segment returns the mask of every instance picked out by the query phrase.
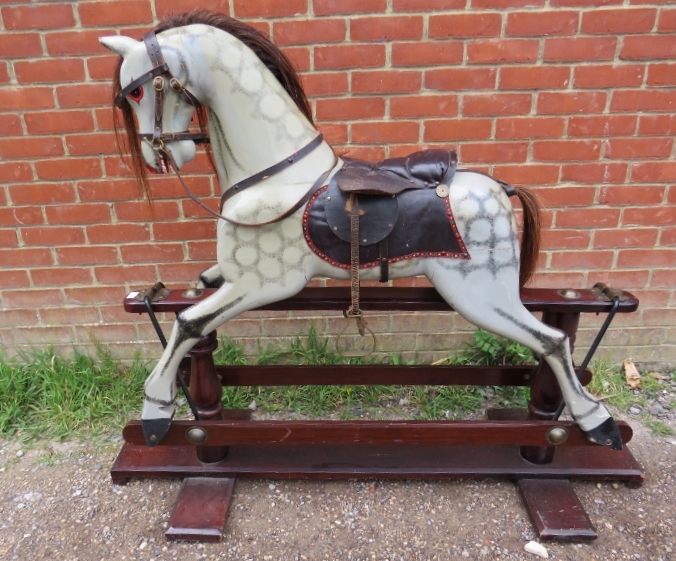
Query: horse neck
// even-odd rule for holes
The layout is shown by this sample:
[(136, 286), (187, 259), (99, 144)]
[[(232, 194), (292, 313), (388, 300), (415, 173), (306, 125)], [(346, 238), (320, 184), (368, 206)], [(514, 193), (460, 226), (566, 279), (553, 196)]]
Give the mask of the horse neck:
[[(234, 184), (287, 158), (305, 145), (318, 134), (276, 79), (251, 50), (239, 41), (224, 33), (211, 34), (213, 46), (205, 48), (204, 67), (209, 73), (208, 87), (204, 92), (204, 102), (209, 111), (209, 133), (222, 193)], [(324, 162), (317, 162), (317, 175), (326, 169)]]

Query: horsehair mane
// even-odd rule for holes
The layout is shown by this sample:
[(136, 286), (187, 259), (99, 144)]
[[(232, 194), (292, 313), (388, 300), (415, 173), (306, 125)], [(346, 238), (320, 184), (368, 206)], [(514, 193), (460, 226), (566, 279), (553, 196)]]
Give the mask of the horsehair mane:
[[(204, 24), (225, 31), (249, 47), (277, 79), (306, 118), (314, 125), (312, 110), (299, 77), (292, 62), (276, 45), (261, 32), (254, 28), (226, 15), (208, 10), (195, 10), (187, 13), (171, 14), (157, 24), (153, 29), (158, 34), (168, 30), (193, 24)], [(120, 81), (120, 71), (124, 58), (119, 57), (113, 80), (113, 121), (118, 150), (121, 156), (125, 155), (128, 149), (131, 157), (132, 169), (137, 179), (141, 194), (146, 196), (152, 205), (152, 195), (148, 185), (147, 172), (137, 136), (137, 125), (132, 108), (128, 102), (122, 103), (122, 124), (114, 102), (122, 87)], [(202, 132), (207, 132), (207, 109), (200, 105), (196, 111), (199, 127)], [(126, 142), (122, 141), (120, 128), (125, 128)], [(208, 143), (206, 147), (213, 168), (215, 170)]]
[[(168, 30), (193, 24), (202, 24), (214, 27), (230, 34), (247, 45), (274, 75), (309, 122), (314, 125), (312, 110), (299, 77), (291, 61), (276, 45), (261, 32), (254, 28), (226, 15), (206, 10), (196, 10), (186, 13), (169, 15), (152, 29), (158, 34)], [(534, 193), (526, 188), (516, 186), (515, 190), (523, 208), (523, 228), (520, 249), (519, 287), (525, 286), (533, 276), (536, 270), (539, 253), (541, 236), (540, 206)], [(148, 173), (141, 151), (137, 135), (137, 124), (130, 104), (126, 102), (121, 105), (122, 120), (113, 102), (113, 121), (118, 150), (123, 158), (129, 151), (133, 171), (142, 194), (152, 206), (152, 193), (148, 184)], [(113, 101), (121, 90), (120, 71), (124, 59), (120, 56), (113, 79)], [(200, 131), (207, 133), (207, 109), (201, 105), (195, 110)], [(212, 168), (215, 170), (209, 143), (205, 145)], [(125, 129), (126, 142), (121, 137), (121, 128)]]

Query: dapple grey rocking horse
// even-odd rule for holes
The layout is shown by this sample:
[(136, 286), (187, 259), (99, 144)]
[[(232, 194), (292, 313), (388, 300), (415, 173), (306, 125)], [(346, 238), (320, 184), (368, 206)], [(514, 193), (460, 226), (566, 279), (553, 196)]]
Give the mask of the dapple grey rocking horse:
[[(142, 418), (147, 445), (155, 446), (169, 429), (175, 409), (175, 376), (181, 359), (199, 338), (242, 312), (296, 295), (314, 276), (347, 279), (355, 268), (367, 280), (426, 275), (443, 298), (464, 318), (476, 325), (525, 345), (549, 363), (559, 382), (566, 405), (590, 441), (616, 449), (623, 447), (619, 431), (607, 409), (583, 389), (574, 371), (567, 335), (535, 319), (521, 304), (520, 289), (533, 273), (538, 253), (539, 228), (537, 204), (528, 189), (510, 187), (482, 173), (456, 169), (455, 153), (436, 149), (374, 164), (338, 158), (314, 127), (308, 103), (294, 69), (278, 48), (256, 31), (228, 16), (202, 11), (167, 18), (140, 41), (122, 36), (101, 37), (102, 44), (122, 57), (116, 79), (116, 104), (121, 108), (137, 175), (146, 187), (146, 165), (157, 174), (180, 169), (196, 155), (196, 143), (205, 141), (208, 130), (213, 158), (223, 196), (219, 216), (217, 239), (217, 264), (200, 275), (200, 286), (219, 287), (213, 295), (179, 314), (164, 352), (146, 382)], [(516, 193), (524, 209), (524, 236), (519, 249), (515, 216), (508, 196)], [(195, 110), (200, 118), (202, 133), (187, 132)], [(358, 307), (349, 311), (360, 320)]]

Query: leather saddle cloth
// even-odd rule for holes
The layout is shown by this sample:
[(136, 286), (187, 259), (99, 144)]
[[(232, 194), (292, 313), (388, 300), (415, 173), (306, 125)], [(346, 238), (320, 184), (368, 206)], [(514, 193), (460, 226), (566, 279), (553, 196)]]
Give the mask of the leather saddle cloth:
[(382, 242), (387, 242), (386, 254), (388, 263), (422, 257), (470, 258), (453, 218), (447, 187), (451, 181), (457, 165), (456, 152), (445, 150), (428, 150), (414, 153), (406, 157), (389, 159), (376, 163), (346, 158), (344, 166), (332, 178), (329, 184), (314, 193), (307, 205), (303, 217), (303, 230), (308, 245), (319, 257), (340, 268), (350, 268), (350, 193), (356, 193), (358, 197), (359, 221), (360, 268), (378, 267), (383, 249)]

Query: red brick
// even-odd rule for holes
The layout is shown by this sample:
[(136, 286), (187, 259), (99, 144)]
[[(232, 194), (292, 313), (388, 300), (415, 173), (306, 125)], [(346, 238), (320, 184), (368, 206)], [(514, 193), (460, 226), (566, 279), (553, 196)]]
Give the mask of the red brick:
[(274, 42), (278, 45), (293, 45), (319, 43), (326, 43), (341, 42), (345, 40), (347, 27), (345, 19), (323, 19), (321, 20), (305, 20), (276, 22), (273, 24)]
[(120, 247), (123, 263), (147, 263), (149, 255), (152, 255), (152, 259), (154, 263), (169, 262), (180, 262), (184, 261), (183, 245), (179, 243), (162, 243), (158, 244), (129, 244)]
[(304, 89), (307, 95), (311, 97), (329, 96), (347, 93), (348, 89), (348, 74), (344, 72), (331, 73), (323, 72), (315, 72), (301, 75)]
[(538, 114), (562, 114), (585, 113), (595, 113), (604, 111), (606, 100), (606, 96), (605, 92), (543, 92), (538, 94), (537, 107)]
[(78, 287), (76, 288), (68, 288), (64, 290), (66, 304), (80, 304), (91, 305), (119, 303), (121, 299), (125, 297), (125, 290), (121, 287)]
[(572, 164), (562, 166), (562, 173), (561, 180), (585, 184), (595, 184), (602, 183), (606, 184), (619, 183), (625, 183), (628, 165), (625, 163), (591, 163), (589, 164)]
[(563, 286), (586, 286), (586, 276), (584, 273), (572, 272), (560, 273), (562, 272), (550, 272), (540, 271), (529, 284), (529, 286), (547, 288), (552, 288), (559, 289)]
[[(91, 244), (102, 244), (125, 243), (150, 241), (150, 226), (146, 224), (116, 223), (118, 224), (101, 224), (86, 226), (87, 236)], [(179, 227), (175, 223), (174, 227)]]
[(644, 111), (648, 112), (667, 111), (676, 111), (676, 90), (621, 90), (613, 92), (610, 107), (611, 111)]
[(387, 0), (313, 0), (313, 11), (316, 16), (321, 16), (339, 14), (374, 13), (376, 12), (381, 13), (385, 12)]
[(425, 87), (434, 90), (446, 91), (469, 90), (492, 89), (495, 87), (497, 71), (493, 68), (454, 68), (450, 69), (437, 69), (425, 71)]
[(99, 158), (70, 158), (45, 160), (35, 161), (35, 167), (36, 173), (39, 179), (46, 180), (79, 179), (86, 178), (101, 177), (101, 168)]
[(501, 10), (511, 8), (544, 7), (545, 0), (472, 0), (471, 5), (473, 9), (494, 9)]
[(80, 200), (84, 202), (99, 201), (126, 200), (141, 196), (136, 181), (129, 180), (103, 179), (98, 181), (78, 181), (77, 188)]
[(676, 186), (671, 186), (669, 189), (667, 196), (667, 202), (670, 204), (675, 204), (676, 206)]
[(352, 134), (352, 142), (356, 144), (367, 144), (417, 142), (419, 138), (419, 134), (420, 126), (418, 122), (408, 122), (399, 121), (395, 122), (388, 122), (356, 123), (351, 126)]
[(462, 42), (456, 41), (446, 41), (442, 42), (430, 42), (392, 43), (392, 66), (412, 66), (417, 67), (421, 66), (450, 65), (462, 63), (464, 48)]
[(429, 29), (428, 34), (430, 38), (443, 39), (452, 38), (475, 37), (495, 37), (500, 35), (502, 24), (502, 16), (497, 13), (458, 13), (451, 15), (429, 15)]
[(612, 251), (578, 251), (552, 252), (551, 257), (551, 267), (555, 269), (561, 269), (565, 270), (572, 269), (585, 269), (589, 270), (610, 269), (612, 265), (614, 254)]
[(584, 249), (588, 248), (591, 237), (590, 231), (570, 230), (548, 230), (543, 232), (542, 243), (542, 249), (548, 250), (555, 249)]
[(676, 64), (672, 63), (671, 64), (665, 63), (663, 64), (651, 64), (648, 68), (648, 75), (647, 84), (653, 86), (672, 86), (676, 85)]
[(620, 54), (620, 59), (627, 60), (664, 59), (669, 59), (673, 60), (676, 56), (676, 41), (673, 40), (673, 36), (641, 35), (643, 36), (625, 37), (623, 43)]
[(94, 273), (97, 282), (104, 284), (112, 284), (119, 285), (127, 283), (133, 283), (154, 282), (157, 278), (155, 267), (154, 265), (144, 265), (130, 266), (114, 265), (116, 266), (94, 267)]
[(35, 109), (52, 108), (55, 106), (53, 92), (52, 88), (44, 87), (12, 87), (0, 89), (0, 106), (5, 111), (9, 111), (27, 109)]
[[(623, 225), (654, 226), (659, 225), (666, 226), (673, 225), (676, 221), (676, 206), (662, 206), (654, 208), (628, 208), (624, 210), (623, 221)], [(671, 263), (676, 263), (675, 261)]]
[(496, 120), (496, 126), (495, 139), (524, 139), (547, 138), (560, 138), (563, 134), (565, 123), (564, 118), (552, 117), (540, 117), (536, 118), (528, 117), (522, 118), (500, 118)]
[(38, 224), (42, 224), (44, 222), (41, 208), (33, 206), (28, 207), (10, 207), (0, 208), (0, 225), (10, 226)]
[(623, 4), (624, 0), (550, 0), (550, 5), (553, 7), (577, 7), (600, 6), (618, 5)]
[(538, 189), (537, 194), (546, 208), (550, 208), (573, 207), (578, 206), (587, 207), (591, 206), (594, 202), (596, 191), (596, 187), (575, 187), (566, 186), (561, 187), (542, 189)]
[(95, 29), (97, 30), (58, 32), (49, 33), (45, 34), (45, 41), (48, 53), (53, 56), (66, 55), (109, 54), (108, 50), (99, 43), (98, 38), (102, 36), (113, 35), (117, 34), (115, 29)]
[[(3, 291), (3, 304), (9, 308), (36, 308), (51, 306), (59, 306), (63, 305), (63, 298), (60, 290), (55, 289), (51, 290), (42, 288), (38, 290), (23, 290)], [(34, 334), (39, 328), (33, 327), (28, 330), (28, 334)], [(65, 337), (62, 342), (70, 342), (72, 339)], [(56, 328), (44, 328), (42, 329), (50, 332)], [(18, 329), (15, 332), (19, 338), (21, 329)], [(25, 342), (23, 336), (21, 340)], [(67, 332), (70, 333), (70, 327)]]
[(146, 1), (131, 0), (125, 1), (120, 1), (108, 0), (104, 3), (98, 2), (84, 2), (79, 4), (78, 8), (81, 24), (87, 27), (105, 25), (142, 24), (151, 24), (153, 20), (150, 3)]
[(528, 67), (501, 67), (500, 72), (499, 88), (502, 90), (534, 90), (563, 88), (568, 86), (570, 78), (570, 67), (552, 66), (545, 67), (541, 66), (530, 66)]
[(87, 72), (92, 80), (103, 80), (110, 81), (114, 75), (118, 58), (116, 55), (110, 55), (106, 56), (102, 56), (90, 57), (86, 59)]
[(631, 169), (631, 180), (635, 182), (643, 182), (650, 183), (655, 182), (659, 183), (666, 182), (672, 182), (676, 181), (676, 162), (651, 162), (649, 163), (633, 163)]
[(257, 17), (263, 18), (301, 15), (307, 13), (307, 0), (286, 0), (282, 3), (277, 0), (234, 0), (234, 16), (238, 18)]
[(494, 166), (493, 171), (494, 176), (513, 185), (534, 185), (538, 186), (547, 185), (557, 185), (559, 182), (559, 166), (553, 165), (531, 164), (525, 165), (506, 165)]
[[(13, 248), (9, 249), (0, 249), (0, 263), (3, 263), (3, 269), (12, 268), (22, 268), (38, 266), (53, 265), (53, 260), (51, 250), (44, 248)], [(5, 293), (3, 290), (3, 298)]]
[(18, 247), (18, 243), (17, 232), (15, 229), (0, 229), (0, 247), (10, 248), (14, 247)]
[(379, 67), (385, 65), (385, 49), (384, 45), (331, 45), (327, 46), (319, 46), (314, 48), (315, 58), (315, 68), (319, 70), (323, 69), (350, 68)]
[(38, 319), (37, 310), (31, 309), (5, 309), (0, 317), (0, 326), (14, 327), (21, 326), (29, 326), (38, 324)]
[(599, 60), (614, 60), (617, 43), (617, 38), (613, 37), (575, 37), (573, 38), (554, 38), (545, 40), (544, 55), (543, 60), (548, 62), (577, 61), (587, 62)]
[(114, 211), (117, 221), (146, 222), (158, 220), (173, 220), (179, 218), (178, 205), (176, 201), (154, 201), (152, 208), (144, 201), (138, 201), (134, 202), (119, 202), (114, 204)]
[(15, 159), (24, 159), (51, 156), (60, 156), (64, 154), (63, 146), (60, 138), (54, 137), (24, 137), (20, 138), (0, 138), (0, 157), (8, 160)]
[(463, 144), (460, 149), (460, 160), (469, 163), (486, 163), (486, 164), (510, 162), (525, 162), (528, 154), (528, 144), (515, 142), (492, 142), (490, 143), (471, 143)]
[(18, 61), (13, 64), (16, 72), (18, 83), (47, 83), (51, 82), (58, 83), (80, 81), (85, 79), (84, 64), (81, 59), (59, 59), (51, 58), (48, 60), (26, 61)]
[(39, 33), (11, 33), (3, 32), (0, 36), (0, 48), (3, 58), (24, 58), (43, 55)]
[(117, 154), (118, 151), (114, 133), (93, 133), (78, 135), (70, 135), (65, 137), (66, 145), (68, 152), (70, 156), (80, 156), (110, 154)]
[(491, 133), (492, 123), (490, 119), (445, 119), (443, 120), (428, 120), (424, 122), (424, 140), (428, 142), (469, 140), (486, 139), (490, 138)]
[(110, 222), (110, 214), (108, 205), (101, 203), (78, 203), (74, 204), (66, 204), (46, 207), (46, 213), (47, 219), (50, 224), (73, 224), (106, 223)]
[(26, 162), (12, 162), (10, 163), (0, 163), (0, 183), (10, 183), (31, 181), (33, 178), (33, 173), (30, 164)]
[(676, 115), (641, 115), (639, 119), (639, 124), (638, 135), (644, 135), (660, 136), (665, 135), (676, 135)]
[(539, 54), (540, 45), (538, 40), (532, 39), (500, 39), (477, 40), (467, 43), (467, 52), (468, 62), (472, 64), (532, 63), (537, 61)]
[(621, 228), (623, 229), (601, 230), (597, 230), (594, 234), (594, 248), (636, 248), (641, 247), (648, 248), (652, 248), (656, 243), (659, 230), (655, 228)]
[(71, 107), (90, 107), (96, 105), (109, 105), (111, 102), (111, 89), (110, 84), (79, 84), (81, 85), (61, 86), (56, 88), (57, 97), (59, 101), (60, 106), (64, 108)]
[(604, 115), (602, 116), (574, 116), (570, 117), (568, 127), (568, 137), (595, 137), (602, 136), (606, 137), (619, 136), (629, 136), (634, 134), (636, 129), (637, 115)]
[(5, 29), (10, 30), (21, 30), (32, 29), (39, 30), (71, 27), (75, 25), (72, 6), (67, 4), (60, 5), (45, 5), (30, 7), (26, 6), (16, 7), (4, 7), (1, 11)]
[(611, 138), (606, 141), (606, 146), (605, 157), (611, 159), (650, 159), (654, 158), (665, 159), (669, 158), (671, 154), (673, 146), (673, 138)]
[(556, 210), (556, 228), (589, 228), (593, 229), (617, 227), (619, 223), (620, 209), (577, 208)]
[[(3, 289), (12, 288), (24, 288), (29, 286), (30, 284), (26, 271), (20, 270), (13, 270), (9, 271), (0, 271), (0, 285)], [(9, 312), (11, 310), (3, 310), (3, 318), (5, 313)]]
[(168, 241), (177, 241), (203, 239), (213, 239), (216, 235), (216, 221), (212, 220), (206, 220), (204, 221), (191, 221), (178, 224), (174, 222), (164, 223), (162, 222), (153, 224), (153, 236), (154, 240), (159, 242)]
[(71, 307), (51, 308), (41, 309), (40, 314), (43, 324), (52, 326), (57, 325), (65, 325), (69, 326), (73, 325), (98, 323), (101, 318), (99, 317), (98, 308), (79, 306), (77, 307)]
[(188, 242), (188, 258), (191, 260), (214, 260), (216, 255), (216, 244), (213, 242), (200, 242), (196, 241), (194, 242)]
[[(194, 0), (155, 0), (156, 13), (159, 18), (163, 18), (170, 14), (188, 12), (196, 8)], [(200, 0), (199, 9), (206, 9), (215, 11), (230, 15), (228, 0)]]
[(514, 36), (531, 36), (570, 35), (575, 33), (578, 28), (579, 13), (575, 11), (565, 11), (556, 11), (512, 12), (507, 14), (507, 19), (506, 34)]
[(458, 115), (458, 100), (457, 96), (451, 95), (419, 95), (415, 96), (404, 96), (392, 97), (390, 100), (390, 117), (397, 118), (431, 117), (435, 116), (444, 117), (453, 117)]
[(0, 62), (0, 84), (6, 84), (10, 82), (10, 80), (8, 68), (8, 64), (5, 62)]
[(531, 94), (512, 94), (494, 93), (492, 94), (482, 94), (474, 95), (468, 94), (464, 96), (463, 101), (462, 113), (466, 116), (476, 116), (493, 115), (497, 116), (506, 115), (522, 115), (530, 113), (532, 100)]
[(94, 121), (90, 110), (84, 110), (66, 111), (60, 110), (58, 111), (46, 111), (30, 113), (24, 113), (24, 120), (29, 134), (62, 133), (91, 131), (94, 127)]
[(58, 246), (80, 244), (85, 244), (85, 238), (83, 229), (79, 227), (65, 226), (67, 227), (56, 227), (22, 228), (21, 233), (24, 243), (29, 246)]
[(382, 41), (405, 40), (418, 40), (422, 38), (423, 30), (423, 18), (420, 16), (404, 16), (388, 17), (381, 16), (377, 17), (350, 18), (350, 36), (352, 41)]
[(428, 13), (434, 11), (453, 9), (463, 9), (466, 5), (466, 0), (393, 0), (393, 5), (392, 7), (394, 11), (411, 12), (419, 12)]
[(651, 287), (658, 287), (673, 288), (676, 284), (676, 270), (654, 269), (652, 277), (650, 284)]
[(578, 88), (600, 88), (641, 86), (646, 68), (642, 65), (623, 64), (621, 65), (609, 65), (579, 66), (574, 69), (574, 85)]
[(348, 128), (347, 124), (342, 124), (322, 123), (318, 126), (318, 130), (324, 135), (326, 141), (331, 145), (338, 144), (343, 144), (347, 142), (348, 135), (347, 134)]
[(667, 228), (663, 228), (662, 234), (660, 240), (660, 245), (665, 246), (672, 246), (676, 245), (676, 227), (672, 227)]
[(14, 205), (35, 205), (65, 203), (75, 202), (75, 195), (72, 184), (68, 183), (31, 183), (23, 185), (13, 185), (9, 187), (9, 193)]
[(672, 32), (676, 31), (676, 9), (669, 9), (663, 8), (660, 12), (658, 27), (658, 32)]
[(295, 69), (299, 72), (305, 72), (310, 70), (310, 47), (282, 47), (281, 50), (292, 63)]
[(614, 35), (615, 34), (648, 33), (653, 29), (656, 18), (657, 9), (630, 8), (624, 7), (618, 9), (598, 10), (594, 10), (583, 13), (581, 29), (584, 33)]
[(356, 94), (373, 93), (411, 93), (420, 91), (422, 82), (422, 73), (414, 71), (393, 71), (378, 71), (358, 72), (356, 71), (352, 73), (352, 92)]
[(658, 205), (663, 201), (665, 189), (663, 186), (645, 186), (623, 185), (618, 187), (602, 187), (599, 196), (599, 204), (631, 206), (652, 205)]
[(21, 122), (19, 115), (13, 114), (0, 114), (0, 130), (3, 136), (8, 136), (23, 135), (23, 130)]
[(579, 140), (559, 140), (553, 141), (547, 140), (533, 141), (533, 159), (541, 161), (573, 161), (598, 160), (600, 155), (601, 145), (601, 141)]
[(643, 249), (624, 249), (619, 252), (617, 262), (617, 267), (622, 268), (645, 267), (664, 267), (668, 264), (676, 263), (676, 249), (652, 249), (650, 252)]
[(116, 247), (99, 246), (95, 247), (81, 246), (83, 247), (61, 247), (55, 249), (58, 263), (62, 265), (96, 265), (118, 263), (118, 253)]
[[(340, 157), (346, 157), (366, 160), (369, 161), (380, 161), (386, 157), (385, 151), (383, 147), (365, 146), (350, 146), (339, 152)], [(201, 259), (213, 259), (210, 252), (204, 251), (205, 252), (195, 253), (196, 256)], [(193, 254), (191, 249), (191, 258), (193, 258)]]
[(380, 97), (363, 97), (359, 98), (348, 98), (317, 100), (316, 105), (316, 114), (317, 120), (324, 121), (332, 121), (383, 118), (385, 109), (385, 100)]

